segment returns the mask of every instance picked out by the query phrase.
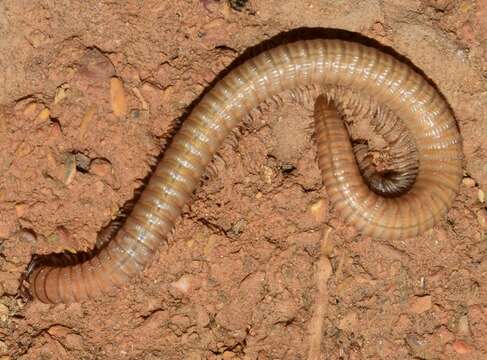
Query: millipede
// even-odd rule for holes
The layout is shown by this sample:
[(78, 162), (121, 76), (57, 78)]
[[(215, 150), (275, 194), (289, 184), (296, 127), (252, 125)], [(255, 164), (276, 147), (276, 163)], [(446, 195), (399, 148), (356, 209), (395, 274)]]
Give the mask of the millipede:
[[(451, 206), (458, 191), (463, 172), (462, 165), (463, 160), (461, 139), (453, 114), (445, 100), (429, 82), (410, 67), (388, 54), (355, 42), (331, 39), (315, 39), (288, 43), (263, 52), (238, 66), (215, 84), (194, 108), (172, 140), (131, 212), (109, 242), (97, 253), (75, 264), (66, 265), (33, 263), (26, 277), (32, 297), (45, 303), (66, 303), (79, 302), (110, 293), (140, 272), (151, 262), (160, 245), (167, 237), (196, 188), (204, 171), (224, 140), (240, 121), (263, 102), (287, 90), (313, 86), (323, 89), (324, 94), (317, 97), (314, 111), (319, 165), (330, 202), (346, 223), (353, 225), (362, 234), (391, 241), (416, 236), (431, 228), (441, 220)], [(394, 122), (380, 121), (375, 125), (378, 132), (397, 144), (395, 170), (390, 176), (381, 176), (374, 168), (361, 147), (353, 147), (336, 101), (325, 92), (329, 87), (337, 87), (368, 96), (400, 119), (398, 126), (403, 128), (396, 131)]]

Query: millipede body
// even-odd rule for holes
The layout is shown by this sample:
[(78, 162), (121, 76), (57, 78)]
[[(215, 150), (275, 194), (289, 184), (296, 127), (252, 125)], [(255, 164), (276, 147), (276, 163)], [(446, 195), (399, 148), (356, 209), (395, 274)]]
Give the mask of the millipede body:
[[(141, 272), (151, 261), (159, 246), (167, 237), (199, 182), (206, 167), (230, 131), (252, 110), (264, 101), (284, 91), (309, 86), (327, 87), (338, 86), (370, 97), (399, 117), (416, 147), (418, 160), (402, 162), (403, 172), (389, 183), (369, 181), (374, 175), (369, 166), (358, 167), (348, 134), (333, 102), (322, 96), (318, 97), (315, 105), (316, 133), (319, 164), (331, 203), (344, 219), (364, 234), (391, 240), (415, 236), (432, 227), (443, 217), (451, 205), (458, 191), (462, 173), (461, 139), (453, 116), (447, 104), (435, 89), (416, 72), (393, 57), (377, 50), (357, 43), (338, 40), (306, 40), (283, 45), (262, 53), (237, 67), (221, 80), (205, 95), (186, 120), (172, 141), (131, 213), (111, 241), (94, 256), (75, 265), (64, 266), (38, 265), (30, 272), (28, 279), (30, 290), (34, 298), (46, 303), (65, 303), (78, 302), (112, 292), (134, 275)], [(393, 195), (386, 194), (392, 186)]]

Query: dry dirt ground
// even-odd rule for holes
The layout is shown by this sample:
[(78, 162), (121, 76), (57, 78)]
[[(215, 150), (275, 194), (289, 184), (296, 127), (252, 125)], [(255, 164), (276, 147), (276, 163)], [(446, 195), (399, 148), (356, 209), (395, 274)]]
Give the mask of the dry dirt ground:
[[(252, 0), (239, 12), (223, 0), (145, 1), (3, 0), (0, 9), (0, 359), (470, 359), (487, 359), (487, 216), (485, 200), (487, 189), (487, 81), (487, 2), (483, 0)], [(360, 236), (329, 209), (310, 137), (310, 113), (302, 105), (287, 101), (282, 107), (268, 110), (242, 131), (237, 143), (225, 145), (211, 175), (206, 177), (175, 231), (150, 267), (113, 296), (79, 304), (54, 306), (24, 301), (18, 294), (19, 280), (33, 254), (92, 249), (98, 230), (108, 223), (141, 184), (175, 124), (211, 85), (245, 51), (268, 40), (272, 42), (309, 35), (307, 28), (316, 28), (313, 34), (369, 39), (390, 47), (419, 68), (437, 85), (453, 109), (464, 139), (465, 177), (457, 199), (444, 221), (420, 237), (394, 242)], [(31, 234), (15, 235), (19, 229), (29, 229)]]

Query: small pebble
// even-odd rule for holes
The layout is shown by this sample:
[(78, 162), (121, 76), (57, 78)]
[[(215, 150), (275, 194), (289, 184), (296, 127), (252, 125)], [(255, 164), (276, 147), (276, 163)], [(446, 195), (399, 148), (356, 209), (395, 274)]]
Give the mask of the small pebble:
[(246, 220), (244, 219), (240, 219), (235, 223), (233, 224), (231, 228), (231, 232), (235, 235), (237, 235), (241, 234), (244, 230), (247, 224)]
[(71, 329), (68, 328), (60, 325), (54, 325), (49, 328), (47, 332), (52, 336), (60, 339), (66, 337), (70, 332), (71, 334)]
[(480, 209), (477, 213), (477, 220), (482, 230), (487, 230), (487, 211), (484, 209)]
[(10, 295), (14, 295), (18, 294), (19, 283), (19, 279), (17, 274), (12, 272), (13, 271), (1, 271), (0, 274), (0, 283), (3, 290), (1, 291), (5, 294)]
[(15, 210), (17, 218), (23, 218), (26, 213), (27, 209), (28, 209), (28, 205), (24, 203), (19, 203), (15, 205)]
[(171, 319), (171, 323), (182, 329), (186, 329), (187, 328), (191, 325), (191, 321), (189, 317), (184, 315), (174, 315)]
[(196, 308), (196, 324), (201, 328), (203, 328), (207, 326), (210, 322), (210, 317), (208, 313), (204, 307), (200, 305), (199, 304)]
[(445, 344), (450, 342), (454, 340), (454, 335), (450, 332), (446, 326), (440, 326), (435, 332), (435, 334), (439, 339), (442, 344)]
[(77, 173), (76, 162), (75, 154), (68, 152), (61, 154), (57, 154), (51, 148), (47, 153), (47, 157), (48, 171), (44, 175), (49, 178), (54, 179), (65, 185), (70, 185), (73, 181)]
[(24, 157), (28, 155), (34, 150), (32, 146), (26, 142), (23, 142), (16, 150), (14, 155), (16, 159), (19, 159)]
[(83, 139), (86, 134), (90, 128), (91, 125), (97, 111), (97, 110), (96, 106), (92, 105), (94, 106), (89, 107), (87, 111), (86, 111), (80, 124), (80, 127), (78, 137), (80, 140)]
[(483, 190), (479, 189), (478, 194), (478, 198), (479, 202), (483, 204), (484, 202), (485, 204), (485, 194)]
[(153, 331), (161, 326), (161, 324), (165, 324), (168, 321), (169, 317), (168, 311), (161, 310), (157, 310), (153, 312), (152, 312), (147, 319), (143, 322), (141, 326), (143, 327), (145, 331)]
[(100, 80), (104, 81), (110, 78), (115, 75), (115, 71), (114, 66), (110, 59), (102, 53), (102, 52), (95, 48), (91, 48), (84, 54), (80, 61), (80, 66), (78, 75), (81, 79), (85, 80), (89, 80), (91, 82)]
[(262, 176), (264, 181), (268, 184), (272, 184), (272, 180), (274, 176), (274, 172), (272, 168), (265, 166), (263, 168)]
[(406, 341), (413, 351), (419, 353), (423, 352), (427, 345), (427, 342), (416, 334), (411, 334), (406, 337)]
[(223, 354), (223, 360), (225, 360), (234, 359), (235, 357), (235, 353), (234, 353), (230, 351), (225, 351)]
[(185, 275), (180, 278), (180, 279), (176, 281), (171, 283), (171, 286), (181, 292), (185, 294), (187, 294), (189, 291), (191, 287), (191, 276), (189, 275)]
[(422, 313), (431, 309), (432, 305), (432, 299), (430, 295), (425, 295), (427, 296), (415, 296), (412, 301), (410, 307), (411, 311), (417, 314), (418, 314)]
[(67, 84), (63, 84), (56, 89), (56, 93), (54, 97), (54, 104), (58, 104), (59, 103), (67, 97), (69, 92), (69, 87)]
[(118, 77), (113, 77), (110, 81), (110, 86), (111, 104), (113, 113), (118, 117), (122, 117), (126, 116), (128, 109), (127, 101), (124, 87), (122, 82)]
[(40, 46), (44, 45), (49, 42), (50, 38), (50, 36), (46, 33), (38, 29), (34, 29), (24, 35), (26, 40), (29, 42), (32, 47), (37, 48)]
[(9, 313), (9, 308), (5, 305), (1, 303), (0, 304), (0, 321), (4, 322), (7, 321)]
[(25, 107), (23, 111), (23, 115), (27, 118), (29, 119), (33, 119), (39, 114), (41, 110), (40, 109), (41, 105), (35, 102), (29, 102)]
[(456, 353), (461, 354), (466, 354), (471, 352), (472, 350), (472, 349), (468, 344), (461, 340), (455, 340), (453, 343), (453, 348)]
[(321, 223), (325, 222), (327, 211), (327, 203), (324, 199), (320, 199), (314, 203), (310, 206), (310, 211), (313, 216), (314, 217), (316, 222)]
[(91, 159), (87, 156), (81, 153), (76, 153), (75, 156), (76, 163), (76, 167), (81, 171), (86, 172), (89, 170)]
[(48, 108), (44, 108), (39, 114), (37, 117), (39, 119), (43, 121), (48, 120), (50, 116), (50, 110)]
[(135, 120), (139, 119), (141, 115), (141, 111), (138, 109), (132, 109), (130, 112), (130, 117)]
[(112, 174), (112, 167), (110, 162), (104, 159), (98, 158), (96, 158), (91, 161), (89, 169), (91, 173), (98, 176), (103, 177), (111, 176)]
[(38, 125), (40, 125), (49, 120), (50, 116), (50, 111), (48, 108), (44, 108), (37, 116), (35, 120), (35, 124)]
[(229, 19), (231, 17), (232, 13), (232, 7), (229, 1), (225, 1), (223, 4), (223, 6), (222, 13), (225, 19)]
[(76, 162), (75, 155), (70, 153), (66, 153), (64, 159), (65, 170), (64, 171), (64, 177), (63, 181), (65, 185), (67, 185), (71, 184), (75, 177), (76, 173)]
[(468, 177), (465, 177), (462, 181), (462, 183), (465, 187), (470, 188), (474, 187), (475, 186), (475, 182), (472, 178)]
[(436, 9), (443, 11), (447, 10), (447, 9), (452, 7), (454, 4), (455, 3), (451, 0), (431, 0), (425, 3), (428, 3), (426, 4)]
[(71, 334), (66, 335), (65, 341), (64, 343), (67, 348), (72, 349), (79, 350), (83, 349), (83, 340), (81, 336), (77, 334), (69, 333)]
[(23, 242), (35, 243), (36, 241), (36, 237), (35, 233), (31, 230), (27, 229), (21, 229), (17, 234), (18, 239)]

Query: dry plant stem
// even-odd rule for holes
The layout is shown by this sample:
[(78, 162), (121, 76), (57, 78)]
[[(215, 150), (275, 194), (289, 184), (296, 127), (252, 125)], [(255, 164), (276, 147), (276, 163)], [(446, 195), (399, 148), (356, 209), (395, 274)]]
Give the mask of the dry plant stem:
[(322, 344), (323, 327), (324, 321), (328, 308), (328, 287), (327, 282), (332, 273), (332, 268), (329, 257), (331, 252), (332, 240), (332, 230), (330, 227), (326, 226), (320, 241), (320, 256), (317, 263), (316, 279), (317, 295), (315, 302), (315, 308), (313, 316), (310, 322), (309, 334), (310, 344), (308, 355), (308, 360), (316, 360), (320, 359), (323, 352), (321, 348)]
[(330, 143), (320, 142), (320, 159), (332, 202), (348, 221), (364, 233), (393, 239), (417, 235), (437, 223), (450, 206), (457, 192), (462, 174), (461, 140), (453, 117), (445, 101), (420, 75), (392, 57), (374, 49), (355, 43), (338, 40), (311, 40), (287, 44), (265, 52), (249, 60), (222, 79), (197, 105), (174, 138), (129, 217), (107, 246), (91, 259), (76, 265), (63, 267), (41, 266), (33, 270), (29, 277), (30, 288), (34, 297), (45, 303), (65, 303), (78, 302), (109, 293), (143, 270), (151, 261), (158, 248), (173, 228), (184, 204), (188, 202), (209, 162), (225, 138), (244, 116), (261, 103), (285, 90), (309, 86), (339, 85), (375, 98), (379, 104), (390, 109), (404, 121), (418, 148), (419, 170), (414, 187), (401, 197), (389, 199), (379, 198), (359, 181), (360, 177), (350, 164), (352, 151), (346, 135), (335, 121), (324, 123), (320, 138)]

